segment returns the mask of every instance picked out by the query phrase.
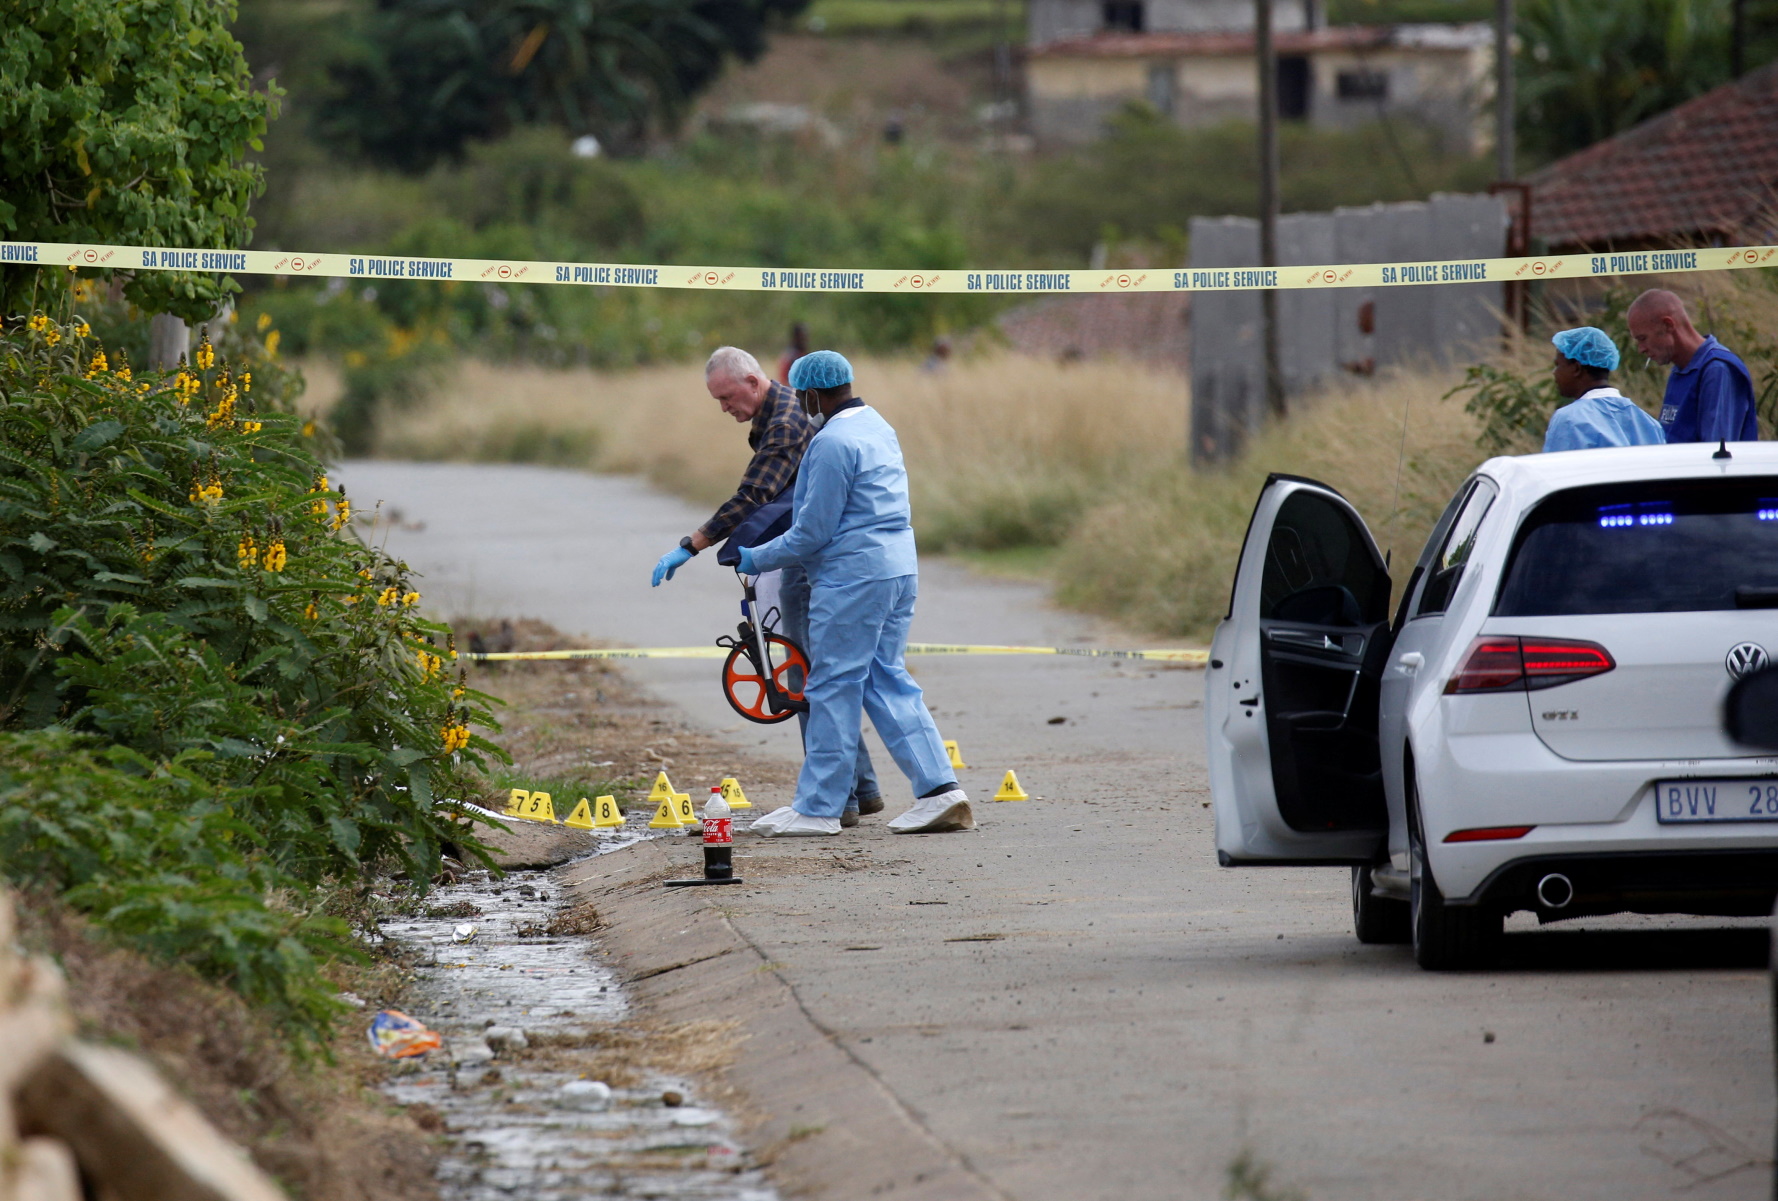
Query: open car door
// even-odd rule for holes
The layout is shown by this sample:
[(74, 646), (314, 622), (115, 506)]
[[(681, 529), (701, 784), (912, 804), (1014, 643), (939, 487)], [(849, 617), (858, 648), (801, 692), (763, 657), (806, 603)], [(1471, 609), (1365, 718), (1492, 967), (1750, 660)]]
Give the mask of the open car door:
[(1391, 581), (1383, 558), (1354, 508), (1332, 487), (1304, 478), (1272, 474), (1260, 493), (1239, 561), (1228, 616), (1216, 629), (1207, 676), (1205, 707), (1218, 856), (1221, 864), (1371, 864), (1380, 855), (1387, 827), (1377, 736), (1378, 684), (1391, 639), (1388, 617)]

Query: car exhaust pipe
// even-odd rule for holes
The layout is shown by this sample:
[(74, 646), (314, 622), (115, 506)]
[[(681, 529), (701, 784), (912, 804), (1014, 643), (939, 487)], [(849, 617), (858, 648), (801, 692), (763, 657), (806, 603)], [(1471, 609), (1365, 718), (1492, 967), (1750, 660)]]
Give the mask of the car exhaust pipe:
[(1559, 873), (1551, 873), (1544, 876), (1538, 883), (1535, 890), (1538, 899), (1546, 908), (1557, 910), (1567, 907), (1573, 900), (1575, 891), (1572, 882), (1566, 875)]

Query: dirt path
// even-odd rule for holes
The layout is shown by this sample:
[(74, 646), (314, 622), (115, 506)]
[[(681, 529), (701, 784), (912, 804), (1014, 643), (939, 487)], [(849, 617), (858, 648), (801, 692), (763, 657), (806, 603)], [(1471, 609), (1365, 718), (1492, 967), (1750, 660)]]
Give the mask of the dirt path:
[[(877, 819), (830, 842), (742, 845), (747, 886), (710, 894), (661, 891), (657, 880), (684, 868), (689, 849), (656, 843), (591, 864), (578, 882), (609, 922), (601, 936), (647, 1000), (676, 1021), (693, 1011), (743, 1018), (751, 1033), (732, 1072), (785, 1183), (816, 1196), (1119, 1198), (1218, 1197), (1244, 1152), (1314, 1200), (1389, 1198), (1764, 1198), (1774, 1105), (1762, 931), (1751, 923), (1623, 918), (1538, 929), (1516, 918), (1501, 971), (1447, 976), (1419, 972), (1402, 949), (1361, 947), (1350, 936), (1346, 873), (1335, 869), (1219, 870), (1213, 861), (1200, 718), (1202, 675), (1081, 660), (926, 659), (917, 666), (946, 737), (958, 738), (972, 767), (963, 783), (984, 800), (1008, 766), (1040, 800), (978, 807), (978, 834), (905, 840), (886, 835)], [(403, 510), (388, 545), (427, 574), (428, 601), (452, 609), (539, 616), (563, 628), (639, 644), (703, 642), (732, 622), (732, 587), (705, 561), (659, 591), (646, 585), (651, 563), (701, 516), (633, 482), (530, 469), (364, 463), (341, 472), (360, 505), (382, 497)], [(949, 641), (1106, 641), (1116, 633), (1047, 608), (1032, 588), (977, 580), (938, 563), (925, 569), (916, 638)], [(795, 755), (791, 731), (737, 729), (705, 663), (655, 663), (625, 668), (704, 728), (756, 735), (760, 754)], [(788, 798), (779, 784), (761, 789), (762, 809)]]

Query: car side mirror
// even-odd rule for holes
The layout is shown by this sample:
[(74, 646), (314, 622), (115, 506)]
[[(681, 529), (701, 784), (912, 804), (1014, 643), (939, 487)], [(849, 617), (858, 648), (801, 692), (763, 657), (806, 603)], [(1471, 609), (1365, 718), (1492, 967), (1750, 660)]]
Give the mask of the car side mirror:
[(1743, 677), (1732, 686), (1724, 703), (1723, 730), (1731, 740), (1744, 746), (1767, 750), (1778, 750), (1778, 668), (1766, 668)]

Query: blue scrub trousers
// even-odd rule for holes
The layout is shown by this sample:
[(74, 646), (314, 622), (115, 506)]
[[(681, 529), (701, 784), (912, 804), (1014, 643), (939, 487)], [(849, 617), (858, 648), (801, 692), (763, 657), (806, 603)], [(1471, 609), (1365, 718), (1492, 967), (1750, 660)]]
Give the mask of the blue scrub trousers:
[[(799, 564), (793, 563), (781, 569), (779, 606), (781, 611), (778, 627), (782, 633), (803, 648), (813, 658), (808, 627), (810, 585), (806, 570)], [(860, 737), (857, 747), (853, 784), (845, 808), (856, 809), (860, 800), (880, 797), (880, 785), (867, 747)], [(797, 716), (806, 751), (808, 740), (808, 712), (799, 712)]]
[(807, 816), (840, 817), (852, 784), (861, 735), (861, 715), (867, 715), (918, 797), (956, 780), (939, 733), (923, 700), (922, 690), (904, 668), (904, 654), (917, 594), (916, 574), (888, 579), (828, 586), (815, 583), (810, 590), (809, 622), (811, 677), (805, 693), (810, 707), (804, 759), (793, 806)]

